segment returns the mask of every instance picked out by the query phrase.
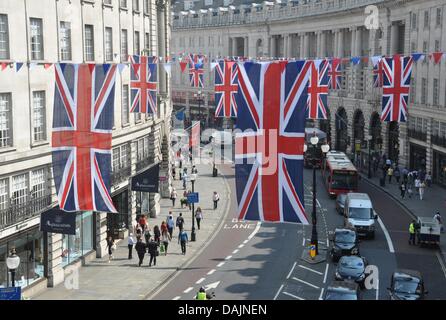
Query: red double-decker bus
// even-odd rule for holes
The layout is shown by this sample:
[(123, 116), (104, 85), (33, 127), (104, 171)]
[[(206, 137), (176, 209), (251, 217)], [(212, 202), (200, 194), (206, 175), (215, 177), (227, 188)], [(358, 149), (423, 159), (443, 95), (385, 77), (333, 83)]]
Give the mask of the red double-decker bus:
[(334, 197), (339, 194), (353, 192), (358, 192), (358, 172), (357, 170), (345, 153), (337, 151), (329, 151), (327, 154), (322, 166), (322, 176), (324, 180), (324, 183), (330, 196)]
[[(312, 161), (316, 161), (316, 167), (321, 167), (322, 161), (323, 156), (321, 148), (322, 145), (327, 143), (327, 134), (321, 130), (317, 128), (305, 128), (305, 142), (307, 145), (307, 150), (304, 154), (304, 167), (310, 167), (313, 165)], [(314, 136), (318, 136), (319, 141), (316, 147), (314, 149), (311, 145), (310, 140)]]

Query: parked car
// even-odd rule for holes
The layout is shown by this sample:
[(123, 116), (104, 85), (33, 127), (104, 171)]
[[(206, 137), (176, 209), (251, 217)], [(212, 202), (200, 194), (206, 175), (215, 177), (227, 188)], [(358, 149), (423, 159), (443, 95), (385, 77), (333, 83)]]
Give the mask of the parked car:
[(359, 284), (361, 288), (364, 288), (364, 281), (366, 277), (365, 269), (367, 265), (367, 262), (365, 258), (357, 256), (344, 256), (340, 258), (335, 274), (335, 279), (341, 281), (348, 281), (355, 282)]
[(330, 250), (330, 254), (333, 261), (338, 261), (342, 256), (359, 255), (359, 241), (355, 230), (343, 228), (338, 228), (333, 232), (329, 232), (329, 240), (333, 243)]
[(361, 298), (359, 285), (355, 283), (343, 281), (333, 281), (331, 285), (327, 289), (324, 295), (323, 300), (360, 300)]
[(399, 269), (392, 274), (390, 287), (388, 288), (391, 300), (423, 300), (426, 293), (428, 293), (425, 289), (424, 285), (424, 281), (422, 276), (420, 272), (413, 270), (403, 269)]
[(339, 194), (336, 199), (336, 211), (340, 214), (344, 214), (344, 209), (346, 197), (346, 194)]

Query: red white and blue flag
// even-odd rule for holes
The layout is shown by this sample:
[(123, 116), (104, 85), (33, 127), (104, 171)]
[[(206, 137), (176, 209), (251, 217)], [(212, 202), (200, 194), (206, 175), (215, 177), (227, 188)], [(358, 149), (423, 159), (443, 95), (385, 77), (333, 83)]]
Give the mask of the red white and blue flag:
[(381, 58), (373, 67), (373, 86), (377, 88), (383, 87), (383, 61)]
[(406, 122), (410, 87), (411, 76), (413, 64), (413, 58), (411, 57), (395, 56), (391, 58), (385, 58), (382, 60), (383, 64), (383, 87), (382, 106), (381, 121), (389, 122), (393, 121), (402, 122)]
[(189, 143), (189, 147), (196, 148), (198, 148), (200, 144), (200, 121), (194, 121), (191, 127), (191, 131)]
[(204, 88), (204, 81), (203, 77), (204, 77), (203, 63), (196, 63), (191, 65), (189, 69), (189, 73), (190, 83), (192, 87), (197, 88)]
[(52, 135), (52, 161), (55, 184), (60, 208), (66, 211), (85, 211), (116, 212), (110, 194), (110, 186), (112, 134), (114, 111), (114, 96), (116, 65), (99, 66), (84, 64), (79, 65), (67, 64), (55, 64), (55, 88)]
[(328, 76), (329, 64), (328, 60), (324, 59), (322, 60), (317, 60), (311, 61), (310, 75), (308, 89), (307, 111), (306, 115), (307, 119), (328, 119), (327, 112), (328, 108), (327, 104), (328, 96), (328, 86), (329, 78)]
[(342, 60), (338, 58), (335, 58), (330, 61), (330, 67), (328, 72), (329, 82), (329, 88), (333, 90), (336, 90), (341, 89), (342, 85), (342, 79), (341, 62)]
[(259, 63), (248, 62), (239, 65), (239, 91), (236, 96), (238, 108), (237, 126), (242, 132), (236, 134), (235, 158), (236, 162), (236, 187), (238, 203), (238, 219), (282, 222), (290, 222), (308, 224), (308, 219), (304, 210), (303, 169), (303, 152), (305, 129), (305, 112), (309, 74), (311, 62), (303, 61), (289, 61)]
[(225, 61), (227, 60), (218, 62), (215, 68), (215, 89), (214, 87), (216, 106), (215, 117), (223, 117), (228, 118), (237, 116), (237, 104), (235, 99), (235, 95), (238, 91), (238, 67), (236, 61)]
[(157, 114), (157, 57), (137, 56), (130, 56), (131, 62), (131, 82), (130, 80), (131, 98), (132, 102), (130, 112), (134, 113)]

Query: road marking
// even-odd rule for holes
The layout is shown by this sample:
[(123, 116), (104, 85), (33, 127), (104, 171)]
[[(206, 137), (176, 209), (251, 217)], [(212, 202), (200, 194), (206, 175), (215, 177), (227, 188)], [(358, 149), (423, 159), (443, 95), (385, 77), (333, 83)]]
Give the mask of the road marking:
[(247, 244), (249, 240), (245, 240), (244, 242), (243, 240), (243, 244)]
[(327, 247), (329, 247), (329, 239), (327, 237), (326, 242)]
[(292, 294), (284, 291), (283, 294), (284, 294), (299, 300), (306, 300), (302, 298)]
[(188, 288), (182, 292), (187, 293), (188, 293), (193, 290), (193, 287), (190, 287)]
[(275, 300), (276, 300), (282, 289), (283, 289), (284, 285), (282, 284), (276, 294), (274, 298), (272, 299)]
[(259, 230), (261, 226), (261, 222), (258, 222), (256, 227), (253, 232), (252, 232), (248, 238), (248, 240), (251, 240)]
[(299, 267), (315, 273), (321, 275), (323, 275), (323, 273), (312, 269), (302, 265), (299, 265)]
[(317, 204), (320, 208), (321, 206), (321, 205), (318, 199), (316, 199)]
[(242, 244), (237, 247), (240, 249), (244, 247), (244, 244)]
[(387, 241), (389, 249), (390, 252), (393, 253), (395, 252), (392, 241), (389, 234), (387, 229), (386, 228), (380, 217), (378, 215), (378, 221), (383, 231)]
[(232, 252), (232, 254), (234, 254), (238, 253), (239, 250), (237, 249)]
[(305, 246), (305, 243), (306, 239), (304, 237), (303, 239), (302, 246)]
[(436, 252), (437, 259), (438, 259), (443, 272), (446, 279), (446, 268), (439, 253), (440, 252)]
[(221, 262), (216, 266), (219, 267), (220, 267), (224, 265), (225, 263), (226, 262)]
[[(325, 242), (323, 241), (318, 241), (319, 244), (325, 244)], [(311, 239), (307, 238), (306, 240), (310, 242), (311, 242)]]
[(177, 296), (172, 299), (173, 300), (178, 300), (182, 297), (181, 296)]
[(232, 255), (230, 255), (226, 257), (225, 260), (228, 260), (232, 258)]
[(213, 269), (211, 270), (206, 274), (208, 275), (212, 275), (216, 270), (217, 269)]
[(327, 279), (329, 267), (329, 265), (327, 262), (326, 266), (324, 278), (323, 283), (325, 284)]
[(319, 297), (319, 300), (323, 300), (322, 297), (323, 297), (324, 289), (323, 287), (321, 290), (321, 293)]
[(202, 278), (200, 279), (195, 283), (198, 284), (202, 283), (205, 279), (206, 278)]
[(320, 289), (321, 288), (317, 286), (305, 281), (295, 277), (291, 278), (299, 282), (303, 283), (316, 289)]
[(293, 266), (288, 275), (286, 279), (289, 279), (291, 275), (294, 270), (295, 266), (296, 266), (297, 262), (294, 262)]
[(375, 296), (376, 300), (379, 300), (379, 279), (378, 277), (377, 282), (376, 297)]

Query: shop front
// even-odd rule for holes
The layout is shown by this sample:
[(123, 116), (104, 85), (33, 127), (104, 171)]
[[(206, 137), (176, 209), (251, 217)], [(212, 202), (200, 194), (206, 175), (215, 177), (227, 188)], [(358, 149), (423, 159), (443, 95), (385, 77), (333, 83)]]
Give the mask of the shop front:
[(128, 229), (129, 221), (129, 192), (127, 187), (125, 190), (120, 191), (116, 194), (112, 196), (112, 200), (117, 211), (117, 213), (107, 213), (107, 237), (111, 236), (114, 239), (120, 239), (124, 238), (124, 232)]
[(426, 148), (422, 146), (412, 143), (410, 143), (410, 159), (409, 166), (410, 170), (421, 170), (419, 169), (425, 170), (426, 168)]
[(441, 186), (446, 187), (446, 154), (438, 151), (434, 149), (433, 156), (433, 179), (434, 183), (436, 183)]
[(157, 214), (150, 209), (154, 207), (154, 194), (159, 192), (159, 175), (160, 167), (159, 163), (151, 165), (144, 169), (139, 172), (131, 178), (131, 190), (135, 191), (136, 197), (136, 219), (139, 220), (140, 215), (145, 215), (155, 218)]

